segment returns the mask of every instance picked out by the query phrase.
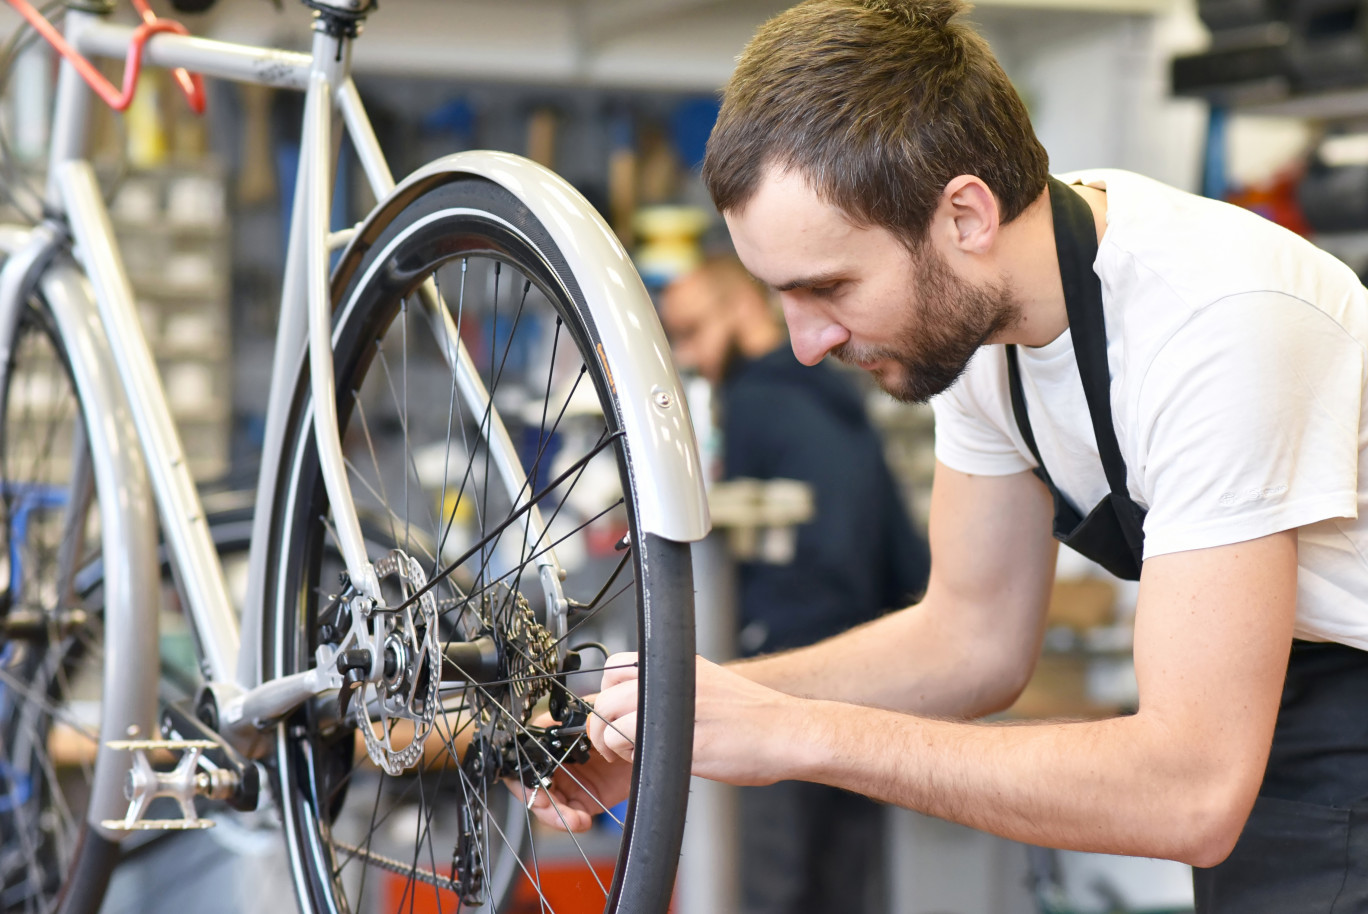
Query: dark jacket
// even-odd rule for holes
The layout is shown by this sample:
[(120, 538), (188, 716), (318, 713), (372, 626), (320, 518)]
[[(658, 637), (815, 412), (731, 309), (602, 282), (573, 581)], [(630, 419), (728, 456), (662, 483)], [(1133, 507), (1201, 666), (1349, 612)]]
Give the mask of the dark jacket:
[(884, 460), (882, 441), (864, 411), (860, 392), (851, 379), (827, 364), (804, 368), (786, 345), (756, 360), (736, 362), (723, 383), (720, 402), (724, 478), (793, 479), (810, 483), (814, 491), (815, 519), (799, 527), (795, 557), (790, 566), (745, 563), (739, 567), (739, 627), (765, 636), (742, 639), (743, 654), (762, 653), (809, 644), (908, 604), (924, 591), (929, 570), (929, 550), (909, 521), (901, 495)]

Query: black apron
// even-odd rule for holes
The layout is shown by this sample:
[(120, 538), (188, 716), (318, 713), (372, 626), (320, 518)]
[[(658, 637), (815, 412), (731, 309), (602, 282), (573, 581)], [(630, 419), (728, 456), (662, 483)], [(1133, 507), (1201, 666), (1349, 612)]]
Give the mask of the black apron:
[(1018, 427), (1037, 464), (1036, 473), (1052, 493), (1055, 508), (1054, 537), (1124, 580), (1139, 580), (1142, 561), (1145, 510), (1129, 497), (1126, 485), (1126, 471), (1113, 426), (1110, 399), (1110, 381), (1100, 280), (1092, 269), (1098, 252), (1094, 219), (1088, 203), (1056, 178), (1048, 179), (1056, 245), (1068, 319), (1076, 359), (1110, 493), (1083, 519), (1053, 482), (1040, 457), (1031, 428), (1019, 372), (1015, 345), (1006, 346), (1011, 402)]
[[(1265, 778), (1254, 809), (1231, 856), (1216, 867), (1193, 870), (1197, 914), (1368, 914), (1368, 653), (1339, 644), (1294, 640)], [(1055, 504), (1054, 536), (1123, 579), (1138, 580), (1142, 562), (1144, 509), (1129, 498), (1125, 470), (1112, 421), (1100, 281), (1091, 268), (1098, 249), (1091, 210), (1080, 196), (1052, 177), (1049, 186), (1056, 243), (1073, 345), (1110, 493), (1084, 519), (1056, 487), (1040, 459), (1029, 422), (1014, 346), (1006, 346), (1011, 400), (1018, 427), (1038, 464), (1036, 472), (1049, 489)]]

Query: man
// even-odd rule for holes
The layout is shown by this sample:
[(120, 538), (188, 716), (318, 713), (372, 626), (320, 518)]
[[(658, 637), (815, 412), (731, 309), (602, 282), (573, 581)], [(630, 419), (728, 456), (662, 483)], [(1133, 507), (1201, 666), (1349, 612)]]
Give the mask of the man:
[[(982, 41), (957, 20), (957, 0), (820, 0), (797, 7), (761, 29), (740, 60), (711, 140), (704, 174), (747, 269), (780, 291), (794, 351), (807, 364), (830, 353), (870, 370), (885, 388), (906, 399), (935, 398), (938, 464), (930, 509), (932, 573), (924, 601), (822, 644), (725, 669), (699, 664), (694, 772), (738, 784), (797, 779), (833, 784), (1035, 845), (1176, 859), (1193, 865), (1200, 912), (1368, 911), (1368, 521), (1357, 508), (1368, 494), (1364, 447), (1368, 299), (1350, 269), (1258, 216), (1117, 171), (1052, 179), (1021, 102)], [(1078, 548), (1139, 579), (1134, 648), (1140, 710), (1103, 721), (996, 726), (970, 720), (1012, 703), (1038, 653), (1056, 549), (1051, 526)], [(636, 687), (628, 671), (613, 671), (598, 698), (592, 736), (606, 758), (628, 756)]]
[[(786, 341), (768, 297), (734, 257), (716, 257), (670, 284), (661, 298), (661, 317), (680, 368), (696, 371), (716, 386), (723, 453), (722, 478), (796, 479), (812, 486), (815, 517), (798, 528), (793, 558), (784, 564), (745, 562), (738, 569), (739, 648), (747, 656), (806, 646), (910, 603), (925, 587), (929, 558), (925, 543), (915, 534), (883, 456), (881, 440), (865, 414), (860, 393), (851, 380), (829, 366), (801, 367)], [(852, 914), (879, 909), (883, 820), (881, 806), (862, 796), (821, 784), (789, 781), (742, 790), (739, 796), (741, 911), (745, 914), (791, 914), (840, 910)]]

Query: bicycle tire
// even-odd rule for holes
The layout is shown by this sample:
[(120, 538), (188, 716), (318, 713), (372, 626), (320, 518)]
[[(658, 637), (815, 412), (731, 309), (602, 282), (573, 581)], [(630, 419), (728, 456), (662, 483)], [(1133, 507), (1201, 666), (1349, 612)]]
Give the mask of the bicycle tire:
[[(427, 191), (408, 203), (338, 275), (351, 277), (335, 294), (334, 368), (353, 499), (382, 502), (406, 555), (412, 554), (401, 531), (425, 522), (439, 554), (418, 556), (430, 581), (452, 568), (453, 551), (471, 556), (433, 588), (446, 608), (436, 625), (444, 643), (485, 636), (497, 646), (499, 672), (485, 684), (448, 688), (436, 709), (417, 764), (398, 777), (367, 771), (359, 714), (381, 739), (372, 716), (381, 694), (361, 691), (359, 710), (342, 718), (333, 698), (303, 707), (277, 730), (276, 783), (301, 908), (314, 911), (430, 910), (593, 910), (664, 914), (671, 899), (686, 806), (692, 737), (693, 593), (689, 546), (646, 535), (637, 528), (637, 486), (612, 380), (596, 353), (597, 329), (579, 288), (582, 280), (544, 228), (510, 192), (485, 179), (469, 177)], [(470, 342), (492, 400), (524, 447), (524, 465), (557, 549), (627, 547), (577, 563), (564, 585), (566, 596), (582, 601), (621, 588), (577, 623), (640, 653), (642, 701), (626, 812), (609, 813), (562, 858), (566, 839), (546, 834), (489, 774), (502, 766), (534, 767), (529, 724), (552, 696), (593, 690), (598, 679), (590, 668), (548, 688), (553, 656), (542, 636), (549, 621), (529, 564), (541, 549), (516, 522), (518, 500), (499, 492), (486, 440), (488, 417), (464, 410), (439, 342), (424, 347), (419, 286), (430, 277), (462, 338)], [(271, 574), (265, 604), (263, 671), (277, 677), (310, 669), (320, 643), (335, 643), (349, 602), (328, 591), (323, 555), (333, 538), (313, 436), (308, 379), (301, 376), (286, 442), (271, 534)], [(619, 501), (596, 515), (604, 487), (614, 487)], [(530, 396), (512, 381), (521, 377), (545, 379)], [(419, 468), (439, 454), (440, 494), (433, 473)], [(526, 838), (499, 840), (520, 821)], [(572, 778), (573, 765), (561, 765), (553, 777)], [(557, 521), (578, 510), (569, 533)], [(617, 574), (629, 565), (632, 579), (624, 587)], [(497, 584), (505, 560), (511, 584)], [(434, 741), (444, 758), (427, 761)], [(380, 455), (400, 437), (397, 455)], [(415, 681), (427, 668), (410, 662)]]
[(12, 358), (0, 384), (0, 516), (6, 569), (0, 623), (0, 911), (96, 910), (118, 855), (118, 845), (89, 830), (85, 812), (99, 741), (103, 645), (102, 580), (82, 572), (101, 563), (103, 552), (97, 485), (90, 470), (86, 408), (73, 381), (69, 357), (50, 311), (38, 298), (24, 306), (17, 325)]

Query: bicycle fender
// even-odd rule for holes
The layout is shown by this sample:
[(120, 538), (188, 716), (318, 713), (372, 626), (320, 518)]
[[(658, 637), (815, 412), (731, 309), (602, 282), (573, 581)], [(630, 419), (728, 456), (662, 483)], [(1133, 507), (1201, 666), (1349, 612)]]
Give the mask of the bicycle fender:
[(154, 739), (159, 732), (156, 715), (158, 664), (147, 660), (158, 656), (156, 608), (160, 599), (160, 578), (157, 558), (157, 515), (148, 472), (139, 446), (131, 411), (98, 316), (89, 283), (68, 257), (56, 259), (38, 282), (68, 345), (74, 379), (87, 405), (95, 411), (91, 421), (98, 432), (89, 443), (93, 470), (101, 493), (100, 520), (105, 532), (103, 563), (106, 616), (105, 661), (99, 754), (86, 820), (92, 829), (108, 840), (121, 841), (127, 834), (104, 829), (102, 820), (123, 818), (129, 806), (123, 790), (132, 755), (112, 749), (108, 743), (135, 735)]
[(6, 371), (12, 353), (13, 333), (21, 310), (26, 304), (33, 287), (56, 253), (66, 241), (50, 224), (43, 224), (31, 229), (23, 229), (13, 226), (0, 226), (0, 252), (6, 255), (0, 274), (0, 374)]
[[(702, 469), (692, 422), (665, 336), (651, 300), (635, 268), (613, 231), (572, 185), (548, 169), (523, 157), (501, 152), (467, 151), (437, 159), (408, 176), (359, 226), (348, 249), (369, 247), (388, 218), (426, 191), (466, 176), (478, 176), (500, 185), (518, 197), (545, 228), (570, 262), (598, 333), (597, 350), (616, 399), (627, 442), (627, 455), (640, 482), (638, 523), (642, 531), (676, 542), (695, 542), (708, 535), (710, 521)], [(333, 280), (345, 284), (348, 276)]]

